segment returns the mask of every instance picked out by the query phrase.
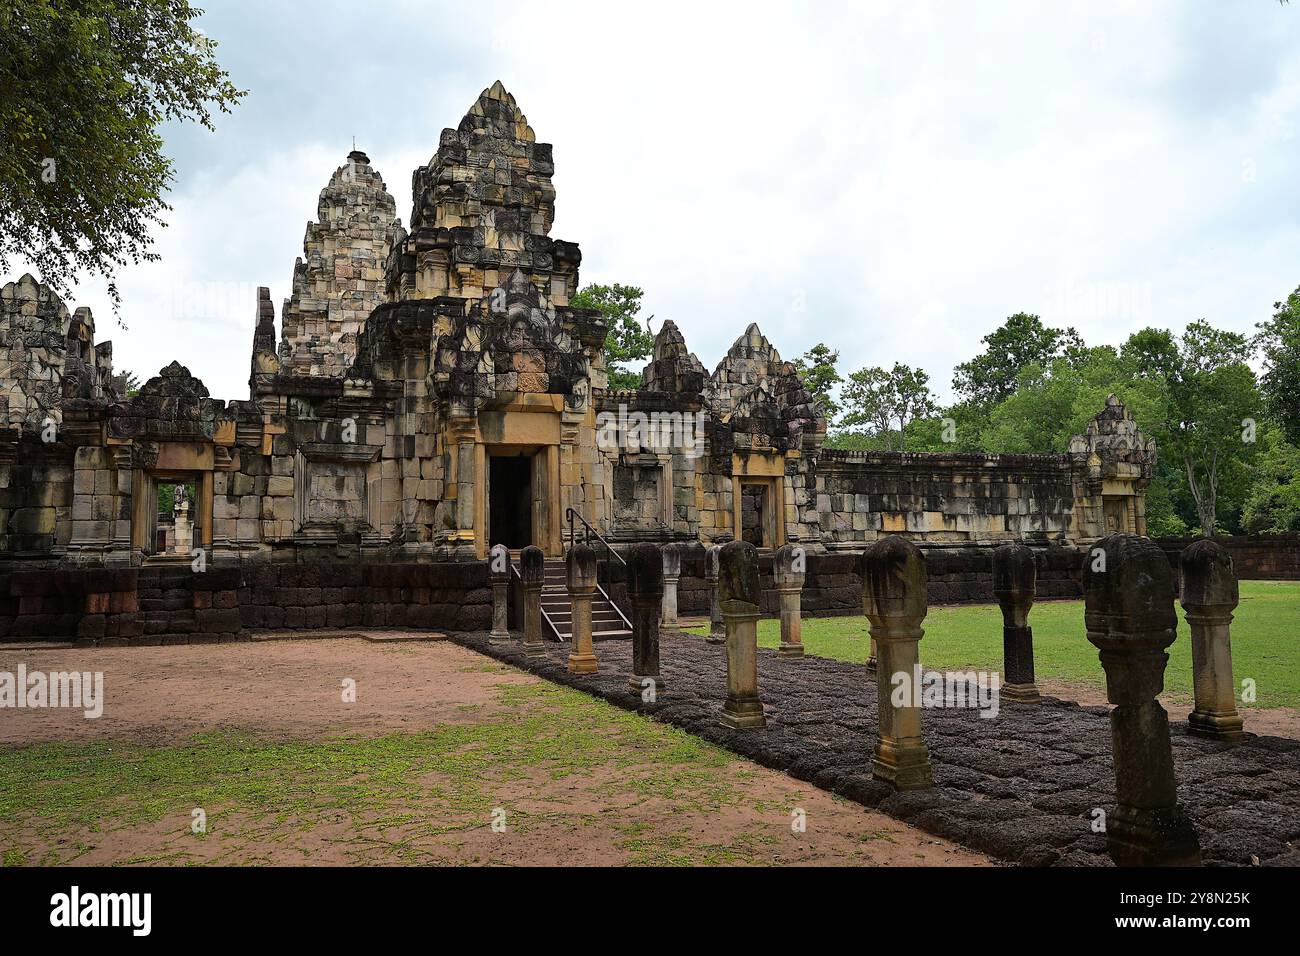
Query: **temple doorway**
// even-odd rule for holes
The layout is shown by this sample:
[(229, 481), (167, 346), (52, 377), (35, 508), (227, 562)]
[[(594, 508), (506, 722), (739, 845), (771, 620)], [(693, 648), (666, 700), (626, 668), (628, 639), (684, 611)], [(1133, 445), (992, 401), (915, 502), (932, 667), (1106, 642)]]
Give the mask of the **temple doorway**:
[(533, 457), (527, 454), (495, 454), (490, 456), (489, 489), (489, 544), (502, 544), (511, 549), (519, 549), (533, 544)]

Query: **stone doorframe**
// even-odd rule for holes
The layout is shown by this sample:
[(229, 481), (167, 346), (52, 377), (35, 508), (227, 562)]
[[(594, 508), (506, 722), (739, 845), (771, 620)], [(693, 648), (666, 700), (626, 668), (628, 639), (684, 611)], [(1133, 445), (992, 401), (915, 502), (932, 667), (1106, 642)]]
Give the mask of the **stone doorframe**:
[(559, 488), (559, 444), (545, 445), (485, 444), (475, 445), (475, 552), (486, 560), (488, 550), (494, 542), (489, 541), (490, 458), (498, 456), (529, 457), (531, 466), (531, 540), (549, 557), (563, 557), (562, 519)]
[(737, 541), (742, 539), (742, 489), (744, 485), (757, 485), (766, 488), (769, 515), (765, 516), (763, 532), (764, 548), (778, 548), (786, 542), (785, 464), (784, 456), (772, 453), (751, 453), (746, 455), (733, 454), (732, 469), (732, 532)]
[(156, 463), (149, 466), (133, 468), (132, 477), (131, 548), (133, 552), (153, 557), (157, 512), (157, 486), (160, 481), (193, 482), (195, 486), (194, 519), (194, 546), (209, 552), (212, 545), (213, 475), (216, 464), (213, 445), (193, 442), (159, 442)]
[(473, 534), (474, 552), (479, 559), (485, 559), (492, 544), (488, 539), (488, 508), (489, 456), (495, 452), (518, 454), (525, 450), (532, 456), (532, 536), (534, 544), (541, 547), (547, 557), (563, 557), (563, 547), (560, 466), (562, 395), (519, 394), (491, 409), (480, 410), (477, 417), (476, 439), (473, 445)]

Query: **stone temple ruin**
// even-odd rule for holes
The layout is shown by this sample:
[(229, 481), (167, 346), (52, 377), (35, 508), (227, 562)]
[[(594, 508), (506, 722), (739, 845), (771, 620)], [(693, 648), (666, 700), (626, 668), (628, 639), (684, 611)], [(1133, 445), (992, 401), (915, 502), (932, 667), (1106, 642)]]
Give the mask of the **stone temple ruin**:
[[(366, 154), (354, 150), (324, 188), (277, 325), (268, 289), (259, 289), (247, 400), (219, 401), (178, 361), (131, 393), (113, 370), (110, 344), (95, 345), (90, 310), (70, 310), (29, 275), (0, 291), (0, 639), (76, 640), (83, 645), (233, 640), (269, 630), (447, 628), (461, 644), (675, 725), (746, 757), (1010, 862), (1148, 865), (1295, 863), (1297, 752), (1290, 741), (1248, 734), (1236, 709), (1229, 629), (1239, 596), (1232, 556), (1212, 541), (1186, 547), (1176, 570), (1146, 531), (1144, 500), (1156, 449), (1113, 395), (1062, 455), (861, 453), (825, 449), (826, 420), (793, 366), (750, 324), (710, 375), (673, 321), (664, 322), (636, 391), (608, 388), (602, 314), (573, 306), (581, 255), (576, 244), (549, 237), (554, 216), (553, 159), (499, 82), (485, 91), (414, 177), (409, 232)], [(919, 644), (930, 603), (990, 599), (1002, 605), (1006, 713), (995, 726), (965, 708), (971, 681), (926, 712)], [(1080, 594), (1113, 709), (1082, 707), (1038, 693), (1029, 613), (1036, 599)], [(803, 655), (803, 613), (858, 613), (869, 623), (865, 686), (861, 665)], [(1158, 700), (1176, 627), (1176, 574), (1191, 638), (1196, 708), (1174, 727)], [(780, 613), (778, 652), (759, 653), (757, 619)], [(685, 636), (678, 612), (709, 613), (709, 636)], [(1113, 808), (1104, 835), (1090, 826), (1099, 807)], [(917, 689), (896, 700), (897, 678), (911, 674)], [(973, 673), (976, 700), (997, 683)], [(546, 638), (568, 642), (567, 661)]]
[(770, 551), (792, 541), (813, 554), (855, 550), (896, 532), (935, 550), (1023, 541), (1042, 546), (1084, 545), (1114, 531), (1145, 533), (1144, 496), (1156, 449), (1114, 398), (1059, 456), (862, 453), (823, 449), (826, 421), (795, 371), (754, 324), (744, 331), (711, 374), (692, 352), (675, 322), (663, 322), (637, 391), (615, 392), (607, 386), (602, 315), (570, 304), (579, 287), (580, 247), (550, 236), (555, 200), (552, 147), (538, 141), (514, 98), (498, 82), (481, 94), (455, 129), (444, 129), (431, 160), (413, 172), (413, 209), (404, 228), (382, 179), (363, 152), (353, 150), (322, 191), (277, 329), (268, 290), (258, 292), (247, 399), (218, 400), (177, 361), (128, 396), (112, 371), (111, 345), (94, 345), (90, 311), (70, 312), (51, 291), (27, 275), (0, 291), (0, 561), (9, 568), (136, 567), (185, 558), (158, 546), (158, 489), (167, 483), (192, 488), (192, 540), (211, 563), (338, 561), (422, 563), (483, 560), (494, 543), (563, 556), (570, 510), (616, 547), (645, 542), (699, 544), (738, 539)]

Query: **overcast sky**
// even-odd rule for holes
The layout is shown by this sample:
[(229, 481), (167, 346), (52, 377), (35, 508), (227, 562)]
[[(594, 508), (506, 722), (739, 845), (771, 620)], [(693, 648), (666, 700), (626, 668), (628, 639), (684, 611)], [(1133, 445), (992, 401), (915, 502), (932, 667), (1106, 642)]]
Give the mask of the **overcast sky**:
[(114, 328), (101, 281), (84, 282), (74, 303), (95, 308), (99, 339), (113, 338), (116, 366), (147, 378), (175, 357), (205, 381), (216, 398), (246, 398), (257, 285), (269, 285), (279, 314), (319, 191), (356, 141), (388, 184), (404, 224), (409, 221), (411, 171), (431, 158), (442, 128), (455, 126), (482, 89), (501, 78), (543, 142), (554, 143), (558, 215), (551, 236), (581, 243), (583, 283), (619, 281), (644, 287), (646, 312), (675, 322), (710, 371), (749, 322), (756, 321), (787, 359), (822, 341), (840, 350), (842, 370), (900, 361), (927, 369), (939, 394), (949, 396), (952, 366), (980, 351), (980, 339), (1012, 312), (1035, 311), (1050, 324), (1075, 325), (1089, 343), (1116, 342), (1148, 323), (1178, 329), (1196, 318), (1246, 332), (1300, 281), (1300, 7), (1266, 0), (1156, 2), (808, 3), (491, 3), (345, 2), (304, 4), (210, 0), (200, 26), (219, 43), (217, 57), (248, 97), (211, 132), (169, 128), (166, 145), (178, 168), (168, 227), (157, 238), (162, 262), (128, 270), (121, 283), (126, 330)]

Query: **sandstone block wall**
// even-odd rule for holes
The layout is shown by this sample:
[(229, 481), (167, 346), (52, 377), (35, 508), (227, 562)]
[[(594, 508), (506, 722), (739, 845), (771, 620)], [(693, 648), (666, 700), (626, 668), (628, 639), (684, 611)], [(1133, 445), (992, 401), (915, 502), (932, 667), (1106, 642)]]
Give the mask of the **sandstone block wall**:
[[(1251, 535), (1220, 537), (1213, 539), (1231, 554), (1238, 578), (1250, 580), (1300, 580), (1300, 533), (1275, 535)], [(1192, 537), (1165, 537), (1157, 540), (1175, 568), (1179, 568), (1179, 558), (1183, 549), (1198, 538)]]
[(1070, 533), (1074, 500), (1071, 469), (1065, 455), (958, 455), (821, 451), (816, 482), (816, 507), (824, 540), (831, 546), (872, 541), (882, 533), (904, 532), (927, 541), (985, 543), (1013, 540), (1065, 543)]

